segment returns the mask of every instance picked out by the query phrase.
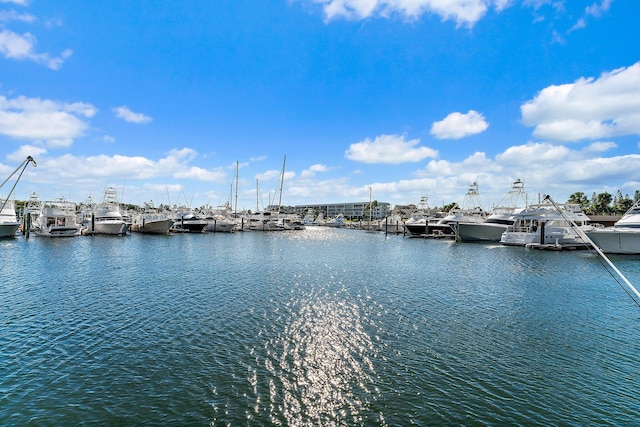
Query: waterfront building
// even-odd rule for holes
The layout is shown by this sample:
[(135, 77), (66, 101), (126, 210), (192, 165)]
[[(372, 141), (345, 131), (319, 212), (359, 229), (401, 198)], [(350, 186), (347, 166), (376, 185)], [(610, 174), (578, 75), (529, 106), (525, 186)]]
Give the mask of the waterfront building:
[[(333, 204), (319, 204), (297, 205), (294, 208), (296, 214), (304, 215), (309, 209), (316, 213), (322, 213), (326, 219), (342, 214), (347, 220), (358, 220), (369, 216), (368, 206), (371, 202), (365, 201), (363, 202), (335, 203)], [(391, 213), (391, 207), (390, 203), (384, 202), (377, 202), (373, 208), (372, 215), (372, 219), (383, 219)]]

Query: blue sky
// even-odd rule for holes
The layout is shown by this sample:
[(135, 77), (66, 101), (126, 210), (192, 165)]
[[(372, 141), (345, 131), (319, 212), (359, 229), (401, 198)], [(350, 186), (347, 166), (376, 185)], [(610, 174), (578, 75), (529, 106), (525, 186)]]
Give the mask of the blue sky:
[(393, 204), (417, 203), (427, 195), (430, 207), (461, 200), (470, 182), (477, 182), (486, 209), (499, 201), (516, 178), (523, 179), (533, 201), (539, 192), (564, 202), (575, 191), (633, 195), (640, 187), (640, 37), (636, 37), (640, 3), (630, 0), (563, 1), (527, 0), (243, 0), (138, 2), (114, 0), (0, 0), (0, 171), (3, 180), (30, 154), (37, 160), (37, 168), (29, 167), (16, 188), (15, 198), (25, 200), (34, 191), (44, 200), (64, 196), (76, 202), (100, 198), (105, 185), (115, 186), (124, 202), (140, 204), (149, 201), (193, 206), (224, 204), (235, 191), (234, 176), (238, 162), (238, 208), (261, 208), (274, 198), (285, 155), (286, 162), (282, 201), (286, 205), (367, 201), (371, 187), (375, 199)]

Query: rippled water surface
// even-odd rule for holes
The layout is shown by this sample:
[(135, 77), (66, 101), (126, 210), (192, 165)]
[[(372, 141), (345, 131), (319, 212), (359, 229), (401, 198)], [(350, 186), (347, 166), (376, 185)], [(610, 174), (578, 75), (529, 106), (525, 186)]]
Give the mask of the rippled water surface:
[[(494, 245), (460, 244), (442, 240), (411, 239), (352, 230), (312, 228), (299, 232), (107, 237), (81, 237), (64, 239), (20, 238), (1, 241), (0, 337), (0, 425), (66, 425), (89, 424), (152, 425), (484, 425), (631, 425), (640, 421), (640, 310), (590, 252), (544, 252)], [(640, 257), (619, 257), (612, 260), (633, 284), (640, 285)]]

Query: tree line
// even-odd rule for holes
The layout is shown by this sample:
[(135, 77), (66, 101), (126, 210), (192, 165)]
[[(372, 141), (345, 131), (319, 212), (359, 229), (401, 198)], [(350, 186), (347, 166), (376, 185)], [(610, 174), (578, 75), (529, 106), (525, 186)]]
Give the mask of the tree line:
[(622, 215), (630, 209), (640, 198), (640, 190), (636, 190), (633, 199), (627, 193), (624, 197), (619, 189), (614, 196), (607, 192), (596, 194), (595, 191), (589, 199), (583, 192), (575, 192), (568, 198), (568, 203), (574, 203), (580, 205), (585, 213), (591, 215)]

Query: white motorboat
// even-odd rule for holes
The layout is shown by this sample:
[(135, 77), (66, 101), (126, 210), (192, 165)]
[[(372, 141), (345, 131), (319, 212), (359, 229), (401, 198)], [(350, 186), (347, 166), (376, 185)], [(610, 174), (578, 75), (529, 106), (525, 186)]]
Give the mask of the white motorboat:
[(337, 227), (335, 228), (345, 227), (345, 220), (343, 214), (338, 214), (337, 216), (330, 218), (325, 221), (324, 225), (328, 227)]
[(24, 209), (23, 214), (23, 231), (36, 231), (39, 222), (39, 218), (42, 208), (42, 202), (39, 198), (39, 195), (33, 191)]
[(213, 232), (231, 232), (235, 230), (236, 226), (235, 220), (224, 215), (219, 213), (215, 213), (213, 214), (209, 214), (204, 217), (204, 219), (207, 223), (206, 228), (205, 226), (204, 231)]
[(252, 231), (282, 231), (286, 229), (283, 224), (278, 221), (278, 215), (276, 212), (275, 214), (269, 211), (259, 211), (251, 214), (249, 218), (249, 229)]
[(80, 231), (80, 225), (76, 221), (76, 204), (63, 198), (44, 202), (38, 220), (38, 225), (36, 231), (36, 235), (44, 237), (72, 237), (78, 235)]
[(403, 233), (405, 228), (402, 219), (400, 215), (388, 215), (381, 223), (381, 230), (386, 233), (390, 233), (399, 234)]
[(295, 214), (280, 214), (277, 218), (277, 223), (283, 226), (285, 230), (302, 230), (306, 229), (305, 225), (302, 219), (299, 215)]
[(18, 229), (20, 224), (17, 220), (14, 204), (13, 200), (0, 199), (0, 238), (9, 237), (14, 237)]
[(640, 254), (640, 199), (634, 203), (634, 204), (612, 227), (608, 227), (592, 230), (586, 233), (589, 238), (605, 253), (620, 254)]
[(174, 223), (170, 230), (172, 232), (176, 232), (180, 233), (182, 232), (199, 233), (203, 232), (205, 228), (208, 224), (204, 219), (197, 215), (186, 210), (177, 210), (174, 215)]
[(166, 215), (162, 213), (154, 206), (153, 201), (144, 204), (143, 211), (133, 214), (130, 229), (133, 232), (152, 234), (168, 234), (170, 229), (173, 225), (174, 221)]
[(123, 235), (127, 233), (129, 226), (125, 221), (121, 213), (120, 206), (115, 187), (107, 187), (104, 192), (101, 201), (94, 207), (88, 226), (88, 231), (96, 234), (115, 235)]
[(469, 187), (461, 202), (448, 212), (448, 214), (436, 222), (428, 224), (427, 230), (427, 234), (453, 237), (454, 235), (450, 224), (455, 223), (483, 223), (489, 214), (481, 208), (481, 204), (479, 192), (479, 187), (477, 182), (473, 182)]
[(433, 212), (428, 207), (428, 196), (422, 196), (420, 202), (416, 210), (412, 212), (410, 217), (404, 222), (404, 228), (407, 234), (411, 237), (420, 237), (427, 234), (427, 227), (430, 222), (433, 222), (434, 218)]
[(469, 242), (476, 241), (500, 241), (502, 234), (506, 230), (508, 226), (513, 225), (515, 221), (514, 214), (521, 211), (526, 207), (527, 203), (526, 193), (524, 189), (524, 184), (520, 179), (516, 179), (512, 184), (511, 188), (493, 210), (491, 214), (482, 223), (472, 222), (454, 222), (449, 225), (455, 233), (456, 240)]
[(319, 212), (315, 219), (312, 221), (310, 225), (318, 226), (322, 226), (326, 224), (326, 220), (325, 220), (323, 212)]
[(567, 203), (556, 207), (553, 203), (533, 204), (514, 215), (515, 222), (503, 232), (500, 242), (505, 245), (517, 246), (554, 245), (558, 247), (567, 246), (586, 247), (587, 243), (578, 230), (572, 224), (573, 221), (583, 233), (596, 229), (598, 227), (589, 224), (589, 219), (578, 205)]

